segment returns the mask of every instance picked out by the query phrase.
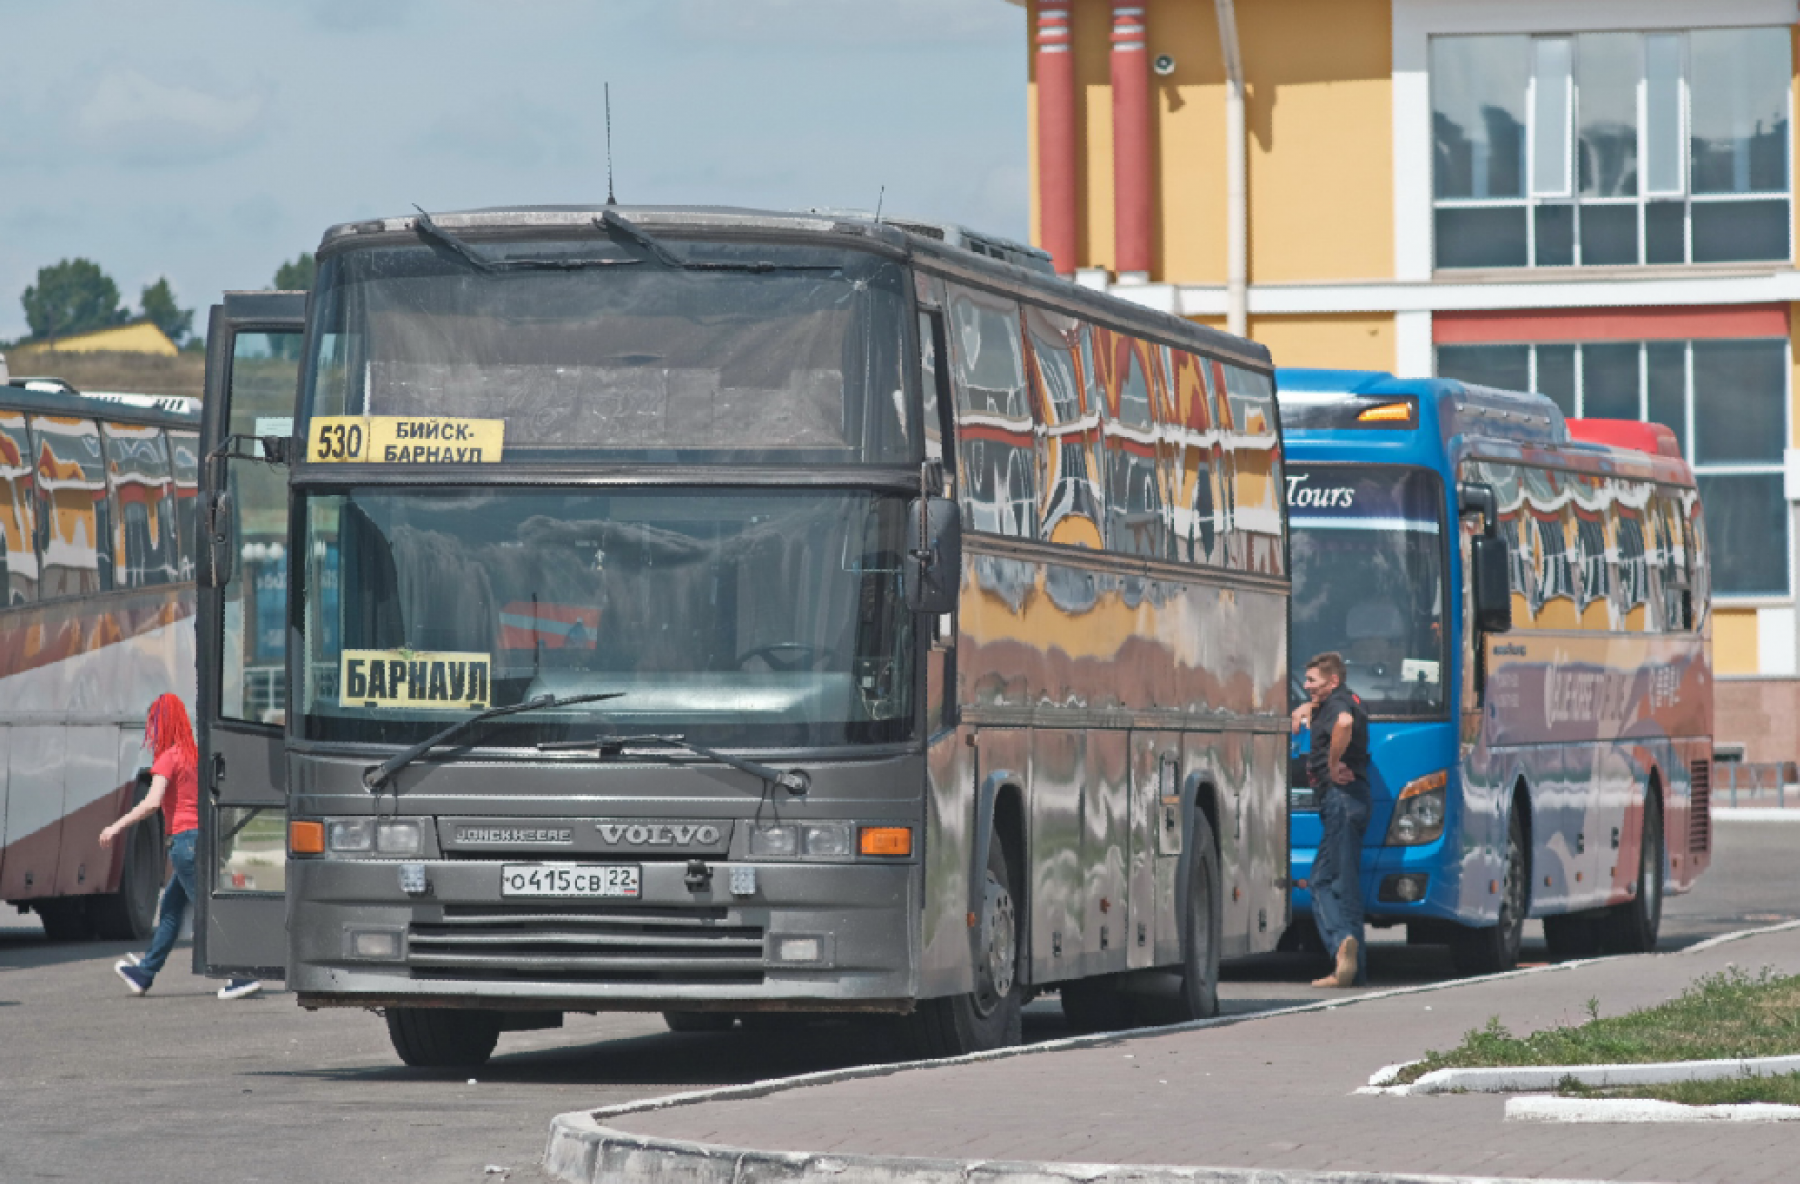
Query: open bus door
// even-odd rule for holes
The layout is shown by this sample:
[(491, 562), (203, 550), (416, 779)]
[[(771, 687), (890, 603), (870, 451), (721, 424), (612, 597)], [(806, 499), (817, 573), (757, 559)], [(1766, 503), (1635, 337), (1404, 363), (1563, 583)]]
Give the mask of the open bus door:
[(295, 292), (228, 293), (211, 311), (208, 335), (197, 558), (198, 606), (198, 728), (201, 842), (197, 855), (199, 891), (193, 964), (197, 973), (278, 979), (287, 977), (285, 886), (287, 817), (284, 749), (287, 673), (288, 466), (284, 459), (298, 392), (306, 294)]

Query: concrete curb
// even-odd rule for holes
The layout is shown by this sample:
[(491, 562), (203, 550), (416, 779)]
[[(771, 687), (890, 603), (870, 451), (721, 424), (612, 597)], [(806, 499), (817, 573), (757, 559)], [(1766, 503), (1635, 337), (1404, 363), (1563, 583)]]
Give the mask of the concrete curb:
[(1790, 1122), (1800, 1121), (1800, 1106), (1769, 1104), (1689, 1105), (1649, 1099), (1587, 1099), (1532, 1095), (1507, 1099), (1504, 1116), (1506, 1121), (1540, 1123), (1659, 1123)]
[[(555, 1178), (577, 1184), (741, 1184), (745, 1181), (796, 1184), (841, 1184), (854, 1167), (853, 1179), (913, 1184), (962, 1184), (977, 1179), (1023, 1184), (1077, 1181), (1089, 1184), (1371, 1184), (1505, 1184), (1499, 1177), (1396, 1176), (1391, 1174), (1289, 1172), (1269, 1169), (1196, 1168), (942, 1160), (770, 1152), (638, 1136), (604, 1126), (602, 1120), (708, 1102), (758, 1098), (813, 1086), (928, 1069), (1113, 1044), (1462, 987), (1570, 970), (1606, 959), (1589, 959), (1517, 969), (1497, 974), (1392, 989), (1236, 1016), (1224, 1016), (1181, 1024), (1083, 1036), (936, 1060), (860, 1066), (638, 1100), (610, 1107), (564, 1113), (553, 1118), (542, 1166)], [(1726, 941), (1800, 926), (1797, 921), (1724, 935), (1659, 957), (1676, 957)], [(1570, 1181), (1538, 1181), (1542, 1184), (1577, 1184)], [(1366, 1087), (1356, 1092), (1387, 1092)]]
[[(584, 1112), (576, 1112), (555, 1118), (543, 1166), (553, 1178), (585, 1184), (744, 1184), (846, 1184), (1069, 1184), (1513, 1184), (1506, 1178), (1232, 1168), (933, 1159), (892, 1156), (839, 1155), (750, 1150), (634, 1135), (603, 1127)], [(1593, 1184), (1589, 1182), (1538, 1180), (1535, 1184)]]
[(1382, 1086), (1381, 1079), (1391, 1080), (1403, 1066), (1390, 1067), (1371, 1077), (1369, 1086), (1357, 1091), (1400, 1096), (1440, 1094), (1454, 1092), (1489, 1093), (1515, 1093), (1556, 1089), (1566, 1077), (1592, 1088), (1624, 1087), (1752, 1076), (1777, 1075), (1800, 1072), (1800, 1055), (1776, 1057), (1631, 1064), (1551, 1066), (1526, 1066), (1444, 1069), (1426, 1074), (1407, 1085)]

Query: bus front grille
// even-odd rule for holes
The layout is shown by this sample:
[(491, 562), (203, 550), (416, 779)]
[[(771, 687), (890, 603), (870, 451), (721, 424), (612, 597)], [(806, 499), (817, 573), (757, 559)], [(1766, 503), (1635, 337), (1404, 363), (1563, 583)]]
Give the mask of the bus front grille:
[(415, 922), (408, 930), (408, 965), (413, 979), (671, 984), (680, 983), (727, 984), (761, 983), (763, 976), (763, 928), (725, 923), (725, 909), (580, 909), (535, 904), (526, 908), (447, 906), (442, 922)]

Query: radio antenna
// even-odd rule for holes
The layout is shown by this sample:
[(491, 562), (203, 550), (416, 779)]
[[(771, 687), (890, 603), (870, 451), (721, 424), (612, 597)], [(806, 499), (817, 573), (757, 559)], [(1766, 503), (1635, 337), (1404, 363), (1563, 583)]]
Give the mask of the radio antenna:
[(884, 200), (885, 192), (885, 185), (882, 185), (878, 193), (878, 200), (876, 208), (874, 221), (879, 224), (881, 220), (881, 212)]
[(610, 82), (604, 84), (606, 150), (608, 185), (607, 206), (617, 205), (614, 193), (611, 112), (610, 107)]

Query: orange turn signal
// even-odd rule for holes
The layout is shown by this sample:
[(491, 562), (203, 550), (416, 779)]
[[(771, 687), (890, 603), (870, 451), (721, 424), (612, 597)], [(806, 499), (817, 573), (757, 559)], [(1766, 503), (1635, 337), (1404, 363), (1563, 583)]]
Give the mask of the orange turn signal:
[(1361, 422), (1396, 422), (1411, 426), (1415, 421), (1416, 411), (1415, 404), (1408, 402), (1396, 402), (1384, 404), (1363, 410), (1357, 417)]
[(909, 827), (863, 827), (860, 831), (860, 854), (875, 856), (909, 856), (912, 851), (912, 833)]
[(325, 852), (325, 832), (324, 823), (317, 821), (289, 821), (288, 850), (291, 855), (319, 855)]

